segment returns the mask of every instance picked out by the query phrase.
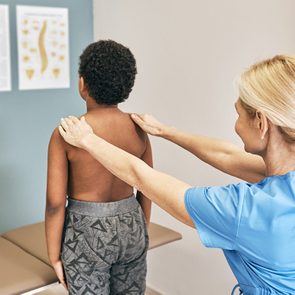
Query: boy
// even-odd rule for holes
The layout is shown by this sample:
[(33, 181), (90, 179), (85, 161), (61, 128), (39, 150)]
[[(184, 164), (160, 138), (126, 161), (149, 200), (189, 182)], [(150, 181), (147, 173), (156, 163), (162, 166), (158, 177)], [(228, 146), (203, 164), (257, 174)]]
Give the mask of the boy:
[[(55, 128), (50, 141), (48, 152), (48, 168), (46, 214), (46, 235), (49, 258), (61, 283), (68, 289), (70, 294), (144, 294), (145, 288), (146, 266), (146, 256), (148, 245), (147, 225), (150, 219), (151, 202), (138, 191), (135, 199), (133, 188), (113, 175), (87, 153), (66, 143)], [(96, 42), (89, 45), (80, 56), (79, 77), (79, 91), (87, 106), (87, 113), (84, 115), (96, 134), (117, 146), (142, 159), (152, 166), (151, 148), (147, 135), (135, 125), (128, 114), (121, 111), (117, 105), (127, 99), (133, 87), (136, 73), (136, 63), (134, 57), (128, 48), (113, 41), (109, 40)]]

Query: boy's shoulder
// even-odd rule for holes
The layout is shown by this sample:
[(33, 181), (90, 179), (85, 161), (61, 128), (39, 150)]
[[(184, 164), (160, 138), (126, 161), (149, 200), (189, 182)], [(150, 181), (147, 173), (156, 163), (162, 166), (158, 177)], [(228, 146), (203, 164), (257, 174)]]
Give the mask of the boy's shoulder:
[(50, 139), (49, 144), (49, 145), (53, 146), (59, 146), (57, 147), (65, 149), (68, 144), (66, 143), (60, 134), (59, 130), (59, 126), (58, 126), (53, 129)]

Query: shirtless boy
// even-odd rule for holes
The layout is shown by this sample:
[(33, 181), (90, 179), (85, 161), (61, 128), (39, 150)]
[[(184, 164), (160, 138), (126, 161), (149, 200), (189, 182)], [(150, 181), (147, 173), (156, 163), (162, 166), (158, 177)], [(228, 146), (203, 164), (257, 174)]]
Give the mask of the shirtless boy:
[[(151, 202), (138, 191), (134, 197), (133, 188), (112, 174), (86, 152), (65, 143), (56, 128), (51, 137), (48, 152), (48, 168), (46, 214), (46, 236), (49, 259), (61, 283), (68, 289), (70, 294), (134, 294), (143, 295), (145, 290), (146, 264), (146, 256), (148, 245), (147, 225), (150, 219)], [(109, 40), (96, 42), (89, 45), (80, 56), (79, 79), (79, 90), (81, 97), (86, 101), (87, 111), (84, 115), (96, 134), (108, 141), (152, 165), (151, 147), (147, 135), (140, 130), (133, 122), (128, 114), (123, 112), (118, 108), (118, 104), (128, 98), (134, 84), (136, 72), (136, 63), (134, 57), (128, 48), (113, 41)]]

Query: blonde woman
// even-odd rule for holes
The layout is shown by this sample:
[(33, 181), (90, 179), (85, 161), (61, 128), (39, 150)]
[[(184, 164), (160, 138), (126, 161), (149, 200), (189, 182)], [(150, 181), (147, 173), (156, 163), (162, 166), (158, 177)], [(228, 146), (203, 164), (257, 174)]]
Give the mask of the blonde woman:
[(83, 117), (80, 121), (73, 117), (62, 119), (59, 129), (61, 134), (68, 143), (86, 150), (103, 165), (118, 177), (135, 187), (170, 214), (184, 223), (197, 229), (203, 244), (207, 247), (221, 248), (239, 284), (240, 294), (254, 295), (283, 294), (295, 294), (295, 148), (295, 57), (280, 55), (253, 65), (241, 75), (239, 86), (240, 95), (235, 105), (238, 114), (235, 129), (244, 144), (244, 151), (229, 143), (203, 137), (191, 135), (163, 125), (150, 116), (133, 115), (133, 120), (146, 131), (151, 134), (163, 137), (181, 146), (212, 166), (247, 181), (219, 187), (195, 187), (153, 169), (137, 158), (108, 143), (103, 139), (96, 136)]

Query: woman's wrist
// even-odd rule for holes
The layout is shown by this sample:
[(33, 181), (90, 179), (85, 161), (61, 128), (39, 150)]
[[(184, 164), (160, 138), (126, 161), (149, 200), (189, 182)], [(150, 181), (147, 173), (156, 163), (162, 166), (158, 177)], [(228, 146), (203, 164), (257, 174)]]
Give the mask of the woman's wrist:
[(161, 131), (159, 135), (161, 137), (165, 139), (169, 139), (168, 140), (172, 138), (175, 133), (177, 129), (175, 127), (169, 126), (163, 126), (161, 129)]
[(89, 134), (85, 134), (80, 140), (79, 144), (82, 149), (87, 150), (90, 148), (91, 148), (91, 146), (94, 140), (98, 138), (94, 133), (87, 133)]

